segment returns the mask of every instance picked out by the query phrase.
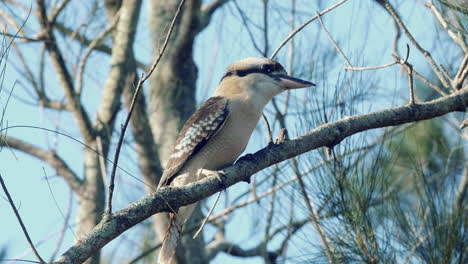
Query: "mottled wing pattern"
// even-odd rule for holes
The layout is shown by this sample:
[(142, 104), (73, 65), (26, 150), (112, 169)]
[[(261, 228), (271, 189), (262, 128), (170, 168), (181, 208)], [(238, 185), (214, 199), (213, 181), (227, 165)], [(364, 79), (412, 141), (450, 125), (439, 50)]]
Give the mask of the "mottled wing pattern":
[(158, 188), (162, 186), (167, 185), (171, 182), (173, 178), (180, 170), (193, 154), (194, 154), (206, 144), (210, 138), (214, 136), (222, 127), (227, 119), (229, 112), (227, 108), (228, 100), (225, 98), (217, 96), (209, 98), (201, 108), (199, 109), (191, 116), (182, 129), (176, 141), (175, 146), (169, 159), (162, 177), (159, 183)]

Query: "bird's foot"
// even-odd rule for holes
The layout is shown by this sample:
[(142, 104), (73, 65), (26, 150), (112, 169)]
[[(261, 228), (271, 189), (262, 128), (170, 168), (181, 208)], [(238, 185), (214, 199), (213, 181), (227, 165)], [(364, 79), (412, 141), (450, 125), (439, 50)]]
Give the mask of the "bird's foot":
[(223, 171), (213, 171), (205, 169), (200, 169), (198, 172), (199, 175), (198, 176), (199, 180), (203, 179), (205, 177), (213, 176), (217, 178), (219, 181), (223, 189), (226, 189), (227, 187), (227, 183), (226, 185), (227, 180), (227, 176), (225, 175)]
[(227, 177), (224, 173), (223, 171), (218, 171), (216, 175), (215, 175), (218, 179), (223, 189), (223, 190), (227, 189), (228, 185), (227, 187)]

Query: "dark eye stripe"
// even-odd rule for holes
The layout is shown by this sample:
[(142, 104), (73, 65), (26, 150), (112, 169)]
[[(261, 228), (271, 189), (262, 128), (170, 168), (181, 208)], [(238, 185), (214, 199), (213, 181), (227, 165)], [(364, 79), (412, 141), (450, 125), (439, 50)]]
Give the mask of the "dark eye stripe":
[(276, 63), (272, 64), (265, 64), (260, 67), (262, 68), (254, 68), (242, 70), (237, 70), (228, 72), (223, 76), (221, 80), (225, 78), (226, 77), (234, 75), (241, 77), (243, 77), (249, 74), (254, 73), (258, 73), (269, 74), (276, 71), (284, 71), (284, 69), (280, 64)]

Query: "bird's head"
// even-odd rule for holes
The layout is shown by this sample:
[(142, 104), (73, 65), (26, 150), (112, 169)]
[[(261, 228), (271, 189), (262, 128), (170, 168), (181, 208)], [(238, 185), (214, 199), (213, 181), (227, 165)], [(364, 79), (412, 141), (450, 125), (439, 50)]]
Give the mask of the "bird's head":
[(224, 96), (236, 95), (259, 96), (268, 101), (276, 95), (285, 90), (302, 88), (316, 85), (313, 83), (289, 76), (281, 64), (273, 60), (266, 58), (258, 58), (252, 57), (243, 59), (234, 63), (229, 66), (220, 83), (215, 95)]

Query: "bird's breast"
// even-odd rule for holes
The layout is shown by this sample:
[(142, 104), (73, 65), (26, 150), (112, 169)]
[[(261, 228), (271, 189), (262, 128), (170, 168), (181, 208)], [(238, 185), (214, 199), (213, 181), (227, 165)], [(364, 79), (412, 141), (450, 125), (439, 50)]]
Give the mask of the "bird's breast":
[(185, 167), (184, 171), (192, 171), (196, 169), (220, 170), (232, 164), (239, 156), (243, 152), (249, 141), (250, 137), (258, 122), (261, 112), (257, 113), (256, 111), (247, 111), (244, 105), (234, 102), (230, 103), (230, 113), (224, 125), (218, 133), (208, 141), (206, 145), (202, 148), (198, 154), (193, 157)]

